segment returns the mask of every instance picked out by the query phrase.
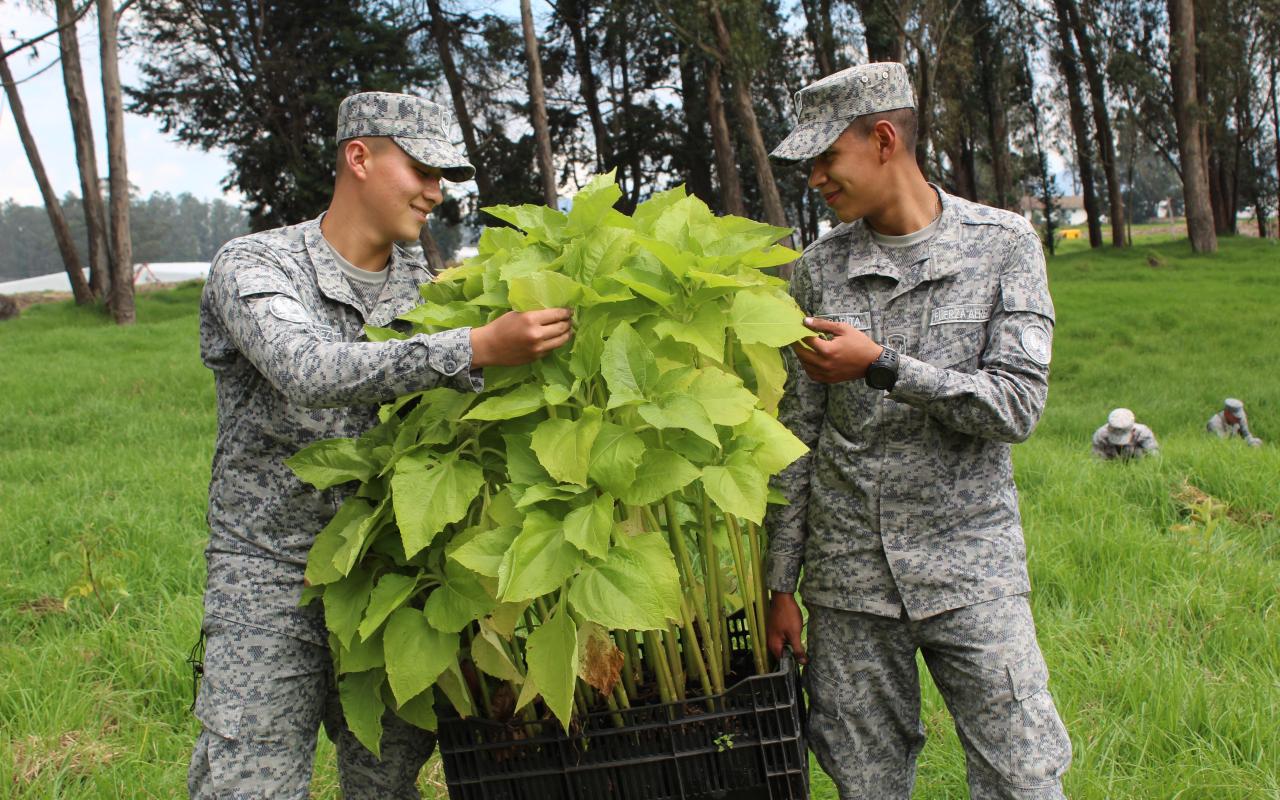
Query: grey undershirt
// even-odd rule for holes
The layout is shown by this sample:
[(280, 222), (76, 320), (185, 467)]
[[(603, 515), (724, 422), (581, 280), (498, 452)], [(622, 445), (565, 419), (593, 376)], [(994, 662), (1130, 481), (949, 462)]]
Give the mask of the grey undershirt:
[(347, 279), (350, 286), (362, 304), (365, 312), (369, 313), (375, 306), (389, 276), (389, 271), (386, 267), (376, 272), (362, 269), (352, 264), (339, 253), (328, 240), (324, 239), (326, 245), (329, 249), (338, 267)]

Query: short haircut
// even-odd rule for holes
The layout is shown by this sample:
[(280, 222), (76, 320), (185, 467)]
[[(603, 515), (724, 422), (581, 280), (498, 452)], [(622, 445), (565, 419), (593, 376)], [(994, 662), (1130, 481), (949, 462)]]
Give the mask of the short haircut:
[(879, 121), (886, 121), (893, 125), (905, 151), (914, 154), (916, 146), (917, 132), (917, 114), (914, 108), (909, 107), (859, 116), (852, 121), (849, 126), (857, 136), (868, 136)]
[[(374, 154), (381, 152), (391, 141), (389, 137), (381, 136), (352, 137), (360, 141)], [(336, 173), (341, 176), (346, 170), (345, 149), (347, 144), (354, 139), (345, 139), (337, 144), (336, 165)]]

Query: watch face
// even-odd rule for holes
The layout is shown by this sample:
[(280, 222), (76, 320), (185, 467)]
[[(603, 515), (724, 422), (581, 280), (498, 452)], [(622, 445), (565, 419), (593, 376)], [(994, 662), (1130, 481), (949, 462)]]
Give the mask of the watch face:
[(868, 370), (866, 376), (866, 382), (869, 387), (881, 390), (886, 390), (892, 387), (894, 381), (895, 373), (890, 369), (886, 367), (878, 365), (873, 365)]

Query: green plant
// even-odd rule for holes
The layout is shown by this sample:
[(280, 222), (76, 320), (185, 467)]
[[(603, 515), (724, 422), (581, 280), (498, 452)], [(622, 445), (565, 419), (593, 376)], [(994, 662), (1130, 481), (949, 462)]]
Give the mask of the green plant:
[(369, 329), (373, 340), (482, 324), (507, 311), (570, 306), (576, 331), (573, 343), (531, 366), (486, 370), (486, 389), (480, 396), (442, 388), (404, 396), (380, 409), (381, 424), (361, 438), (319, 441), (288, 461), (300, 478), (322, 489), (354, 481), (360, 485), (317, 538), (307, 566), (308, 598), (322, 596), (347, 717), (359, 739), (376, 752), (384, 706), (423, 728), (435, 727), (436, 688), (463, 715), (536, 718), (537, 697), (562, 725), (593, 707), (616, 710), (644, 700), (681, 701), (692, 684), (705, 695), (722, 692), (729, 673), (726, 615), (741, 609), (747, 619), (756, 671), (766, 671), (761, 530), (771, 476), (804, 453), (805, 447), (774, 418), (785, 374), (778, 348), (810, 334), (782, 281), (762, 270), (793, 260), (797, 254), (774, 243), (788, 231), (735, 217), (718, 217), (679, 188), (653, 197), (628, 217), (612, 209), (620, 193), (609, 174), (584, 187), (567, 214), (543, 206), (497, 207), (487, 211), (516, 227), (487, 229), (475, 257), (422, 290), (425, 303), (404, 316), (412, 331)]
[[(91, 523), (64, 549), (51, 554), (51, 564), (56, 567), (68, 562), (75, 563), (79, 568), (79, 573), (66, 589), (63, 596), (63, 606), (69, 609), (73, 600), (93, 598), (104, 615), (110, 619), (119, 608), (119, 602), (129, 595), (124, 579), (116, 574), (106, 571), (101, 563), (101, 542)], [(118, 556), (119, 552), (110, 554)]]

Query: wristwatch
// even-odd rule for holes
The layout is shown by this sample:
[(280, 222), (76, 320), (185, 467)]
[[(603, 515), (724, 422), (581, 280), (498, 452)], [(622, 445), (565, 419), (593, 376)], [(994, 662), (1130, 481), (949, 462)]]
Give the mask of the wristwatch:
[(892, 390), (898, 377), (899, 361), (898, 353), (890, 347), (883, 347), (882, 352), (868, 367), (865, 377), (866, 384), (872, 388), (887, 391)]

